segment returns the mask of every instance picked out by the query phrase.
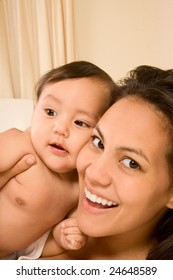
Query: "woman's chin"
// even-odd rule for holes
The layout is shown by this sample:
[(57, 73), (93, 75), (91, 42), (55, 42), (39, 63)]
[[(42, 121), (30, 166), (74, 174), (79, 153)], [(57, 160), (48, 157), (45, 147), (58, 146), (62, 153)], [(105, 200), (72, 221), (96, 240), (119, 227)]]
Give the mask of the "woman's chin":
[(86, 217), (88, 216), (84, 215), (80, 212), (81, 213), (77, 215), (77, 220), (78, 226), (82, 232), (88, 236), (93, 237), (100, 237), (104, 235), (103, 230), (103, 223), (101, 226), (100, 224), (96, 222), (96, 220), (91, 217)]

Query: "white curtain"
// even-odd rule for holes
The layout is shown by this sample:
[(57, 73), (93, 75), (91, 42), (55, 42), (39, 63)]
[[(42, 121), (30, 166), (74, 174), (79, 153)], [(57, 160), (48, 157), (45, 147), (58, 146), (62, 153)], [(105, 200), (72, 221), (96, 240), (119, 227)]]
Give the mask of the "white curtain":
[(40, 76), (51, 69), (75, 60), (75, 52), (73, 30), (73, 0), (0, 0), (0, 98), (33, 98), (34, 88)]

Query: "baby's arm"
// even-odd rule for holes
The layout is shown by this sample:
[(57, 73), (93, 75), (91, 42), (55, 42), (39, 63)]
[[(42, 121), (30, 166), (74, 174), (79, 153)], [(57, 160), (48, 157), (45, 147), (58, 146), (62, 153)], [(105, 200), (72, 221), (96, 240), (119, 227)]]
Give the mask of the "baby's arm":
[(45, 246), (41, 257), (45, 258), (48, 257), (58, 255), (66, 251), (67, 250), (78, 250), (83, 246), (84, 246), (87, 240), (87, 236), (80, 231), (77, 225), (76, 217), (75, 219), (71, 217), (64, 220), (58, 224), (53, 228), (50, 236), (49, 237)]
[(13, 166), (21, 157), (27, 153), (29, 153), (33, 151), (31, 149), (32, 145), (30, 139), (30, 134), (28, 130), (24, 132), (14, 128), (0, 133), (0, 153), (1, 157), (0, 166), (0, 172), (6, 171), (7, 170)]

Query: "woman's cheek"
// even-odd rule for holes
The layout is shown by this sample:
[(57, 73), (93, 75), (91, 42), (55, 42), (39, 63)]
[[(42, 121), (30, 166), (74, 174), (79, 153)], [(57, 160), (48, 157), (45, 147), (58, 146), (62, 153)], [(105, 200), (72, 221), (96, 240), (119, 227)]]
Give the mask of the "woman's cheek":
[(77, 156), (77, 161), (76, 163), (77, 169), (79, 173), (84, 170), (88, 163), (88, 158), (90, 158), (89, 153), (90, 155), (90, 152), (88, 148), (87, 147), (87, 143), (81, 150), (79, 153), (78, 158)]

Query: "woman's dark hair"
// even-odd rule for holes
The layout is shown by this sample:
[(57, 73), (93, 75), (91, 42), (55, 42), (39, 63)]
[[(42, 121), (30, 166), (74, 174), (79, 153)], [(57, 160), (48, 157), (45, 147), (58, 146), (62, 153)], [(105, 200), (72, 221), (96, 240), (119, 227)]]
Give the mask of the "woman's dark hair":
[(110, 95), (110, 100), (108, 106), (112, 105), (114, 101), (114, 95), (115, 97), (117, 90), (118, 92), (118, 88), (117, 86), (111, 77), (103, 70), (94, 64), (90, 62), (84, 61), (77, 61), (69, 63), (68, 63), (57, 68), (53, 69), (41, 77), (39, 81), (36, 86), (36, 92), (37, 98), (38, 100), (44, 88), (48, 85), (56, 83), (65, 80), (69, 79), (88, 78), (92, 79), (101, 83), (102, 83)]
[[(124, 97), (130, 96), (141, 99), (146, 102), (153, 105), (156, 110), (161, 112), (166, 118), (168, 122), (169, 136), (170, 137), (167, 149), (166, 160), (167, 158), (168, 165), (171, 181), (172, 189), (173, 187), (173, 69), (166, 70), (158, 69), (160, 68), (144, 65), (142, 65), (133, 70), (128, 73), (127, 77), (119, 81), (120, 91), (116, 97), (116, 101)], [(149, 260), (173, 260), (173, 209), (168, 209), (166, 213), (162, 218), (156, 229), (156, 236), (157, 240), (156, 244), (149, 252), (147, 258)]]
[(162, 218), (159, 224), (156, 229), (157, 244), (149, 251), (147, 258), (149, 260), (173, 260), (173, 210), (171, 209), (169, 209), (165, 215)]

